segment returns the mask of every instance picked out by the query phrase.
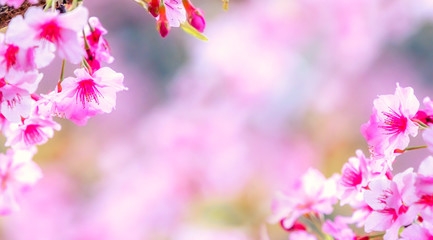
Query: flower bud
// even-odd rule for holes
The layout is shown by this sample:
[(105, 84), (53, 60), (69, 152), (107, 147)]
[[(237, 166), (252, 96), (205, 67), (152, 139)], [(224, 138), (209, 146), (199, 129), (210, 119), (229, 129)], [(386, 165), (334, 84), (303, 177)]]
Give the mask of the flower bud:
[(197, 8), (195, 11), (190, 14), (188, 14), (188, 22), (195, 28), (200, 32), (203, 32), (205, 28), (206, 24), (203, 14), (202, 10)]
[(200, 32), (203, 32), (205, 28), (206, 24), (204, 17), (204, 14), (202, 10), (198, 8), (195, 8), (189, 0), (183, 0), (183, 4), (185, 8), (187, 15), (187, 19), (190, 25), (192, 26)]
[(161, 37), (165, 38), (168, 34), (170, 30), (170, 26), (169, 26), (167, 21), (159, 21), (158, 19), (157, 24), (157, 26), (156, 27), (158, 32), (160, 33)]
[(161, 5), (159, 9), (159, 19), (157, 20), (156, 27), (157, 31), (160, 33), (161, 37), (165, 38), (168, 34), (170, 30), (170, 26), (166, 15), (165, 6), (163, 5)]
[(148, 10), (151, 15), (155, 17), (157, 17), (159, 14), (160, 5), (160, 1), (158, 0), (151, 0), (151, 1), (148, 5)]

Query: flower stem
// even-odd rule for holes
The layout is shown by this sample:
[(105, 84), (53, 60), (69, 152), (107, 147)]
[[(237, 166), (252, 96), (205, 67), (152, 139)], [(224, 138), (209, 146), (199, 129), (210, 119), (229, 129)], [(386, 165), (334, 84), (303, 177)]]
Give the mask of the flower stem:
[(426, 145), (421, 145), (423, 146), (409, 147), (408, 147), (404, 149), (405, 151), (412, 150), (421, 149), (429, 147)]
[(423, 121), (418, 120), (414, 121), (423, 129), (429, 128), (429, 126), (422, 122)]
[(327, 239), (325, 234), (321, 231), (321, 227), (322, 223), (313, 213), (311, 213), (305, 216), (309, 220), (307, 224), (311, 229), (313, 231), (321, 238), (319, 239)]
[(412, 150), (427, 148), (429, 146), (425, 145), (421, 145), (423, 146), (409, 147), (408, 147), (402, 150), (400, 149), (396, 149), (395, 148), (394, 153), (403, 153), (407, 151)]
[(87, 69), (90, 74), (92, 74), (92, 68), (91, 67), (85, 58), (83, 58), (82, 63), (83, 66)]
[(44, 8), (44, 11), (46, 11), (51, 7), (53, 0), (47, 0)]
[(54, 12), (56, 11), (56, 8), (57, 0), (52, 0), (51, 5), (51, 11)]
[(77, 7), (78, 5), (78, 0), (73, 0), (72, 3), (72, 7), (71, 5), (70, 11), (71, 11)]
[(64, 74), (65, 64), (66, 60), (64, 58), (62, 64), (60, 79), (59, 82), (60, 84), (62, 82), (64, 78)]
[(384, 236), (385, 234), (384, 233), (380, 233), (380, 234), (371, 235), (367, 236), (370, 238), (368, 239), (380, 238)]

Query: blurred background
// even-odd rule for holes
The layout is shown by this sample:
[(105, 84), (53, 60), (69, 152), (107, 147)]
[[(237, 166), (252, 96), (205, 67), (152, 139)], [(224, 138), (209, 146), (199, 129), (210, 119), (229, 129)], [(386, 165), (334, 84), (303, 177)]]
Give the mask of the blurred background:
[[(110, 44), (115, 61), (110, 67), (124, 74), (128, 91), (119, 93), (116, 109), (113, 113), (94, 117), (83, 128), (61, 119), (62, 128), (49, 143), (40, 147), (35, 159), (44, 172), (44, 177), (25, 198), (20, 212), (1, 218), (1, 239), (22, 240), (109, 240), (113, 239), (144, 240), (244, 240), (262, 239), (267, 231), (271, 239), (287, 239), (287, 235), (279, 226), (266, 223), (272, 199), (276, 191), (287, 189), (309, 167), (319, 168), (327, 177), (340, 170), (344, 162), (360, 148), (367, 154), (368, 148), (359, 130), (361, 124), (368, 121), (375, 96), (382, 94), (393, 94), (398, 81), (402, 87), (411, 86), (420, 101), (426, 96), (433, 96), (433, 0), (351, 0), (245, 0), (231, 1), (229, 12), (223, 12), (220, 0), (193, 2), (204, 10), (207, 21), (205, 33), (210, 41), (202, 42), (178, 29), (173, 29), (167, 39), (161, 39), (155, 28), (155, 20), (134, 1), (84, 1), (92, 16), (97, 16), (109, 32), (106, 38)], [(46, 71), (41, 93), (53, 89), (60, 73), (59, 59)], [(417, 165), (426, 152), (408, 154), (397, 162), (396, 171)], [(75, 66), (67, 66), (67, 73), (71, 76)]]

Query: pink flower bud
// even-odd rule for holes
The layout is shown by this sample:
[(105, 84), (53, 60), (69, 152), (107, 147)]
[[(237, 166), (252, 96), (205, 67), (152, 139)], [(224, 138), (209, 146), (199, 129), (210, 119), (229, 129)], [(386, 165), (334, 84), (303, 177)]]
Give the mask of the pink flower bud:
[(158, 0), (153, 0), (149, 3), (148, 8), (148, 10), (151, 15), (155, 17), (157, 17), (159, 15), (160, 1)]
[(157, 21), (157, 25), (156, 27), (161, 36), (161, 37), (165, 38), (168, 34), (170, 30), (170, 26), (169, 26), (167, 21)]
[(170, 30), (169, 22), (168, 22), (164, 5), (161, 5), (159, 9), (159, 20), (158, 18), (156, 27), (158, 32), (160, 33), (161, 37), (165, 38), (168, 34)]
[(205, 24), (204, 14), (202, 10), (198, 8), (195, 8), (189, 0), (183, 0), (182, 2), (186, 11), (187, 15), (187, 19), (188, 21), (191, 25), (192, 26), (200, 32), (203, 32), (205, 28), (206, 22)]
[(188, 13), (188, 21), (191, 25), (192, 26), (200, 32), (203, 32), (205, 28), (206, 24), (204, 17), (203, 11), (201, 9), (197, 8), (192, 13)]

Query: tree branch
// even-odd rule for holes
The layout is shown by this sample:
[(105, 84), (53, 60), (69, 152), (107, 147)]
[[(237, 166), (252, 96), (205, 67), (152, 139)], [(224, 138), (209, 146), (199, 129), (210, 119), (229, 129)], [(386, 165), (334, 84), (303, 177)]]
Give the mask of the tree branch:
[[(12, 18), (19, 15), (23, 15), (32, 4), (31, 4), (26, 1), (20, 8), (16, 9), (12, 7), (6, 6), (0, 6), (0, 29), (5, 27), (8, 26), (8, 25)], [(35, 6), (41, 6), (45, 5), (46, 0), (40, 0), (39, 3), (32, 5)]]

